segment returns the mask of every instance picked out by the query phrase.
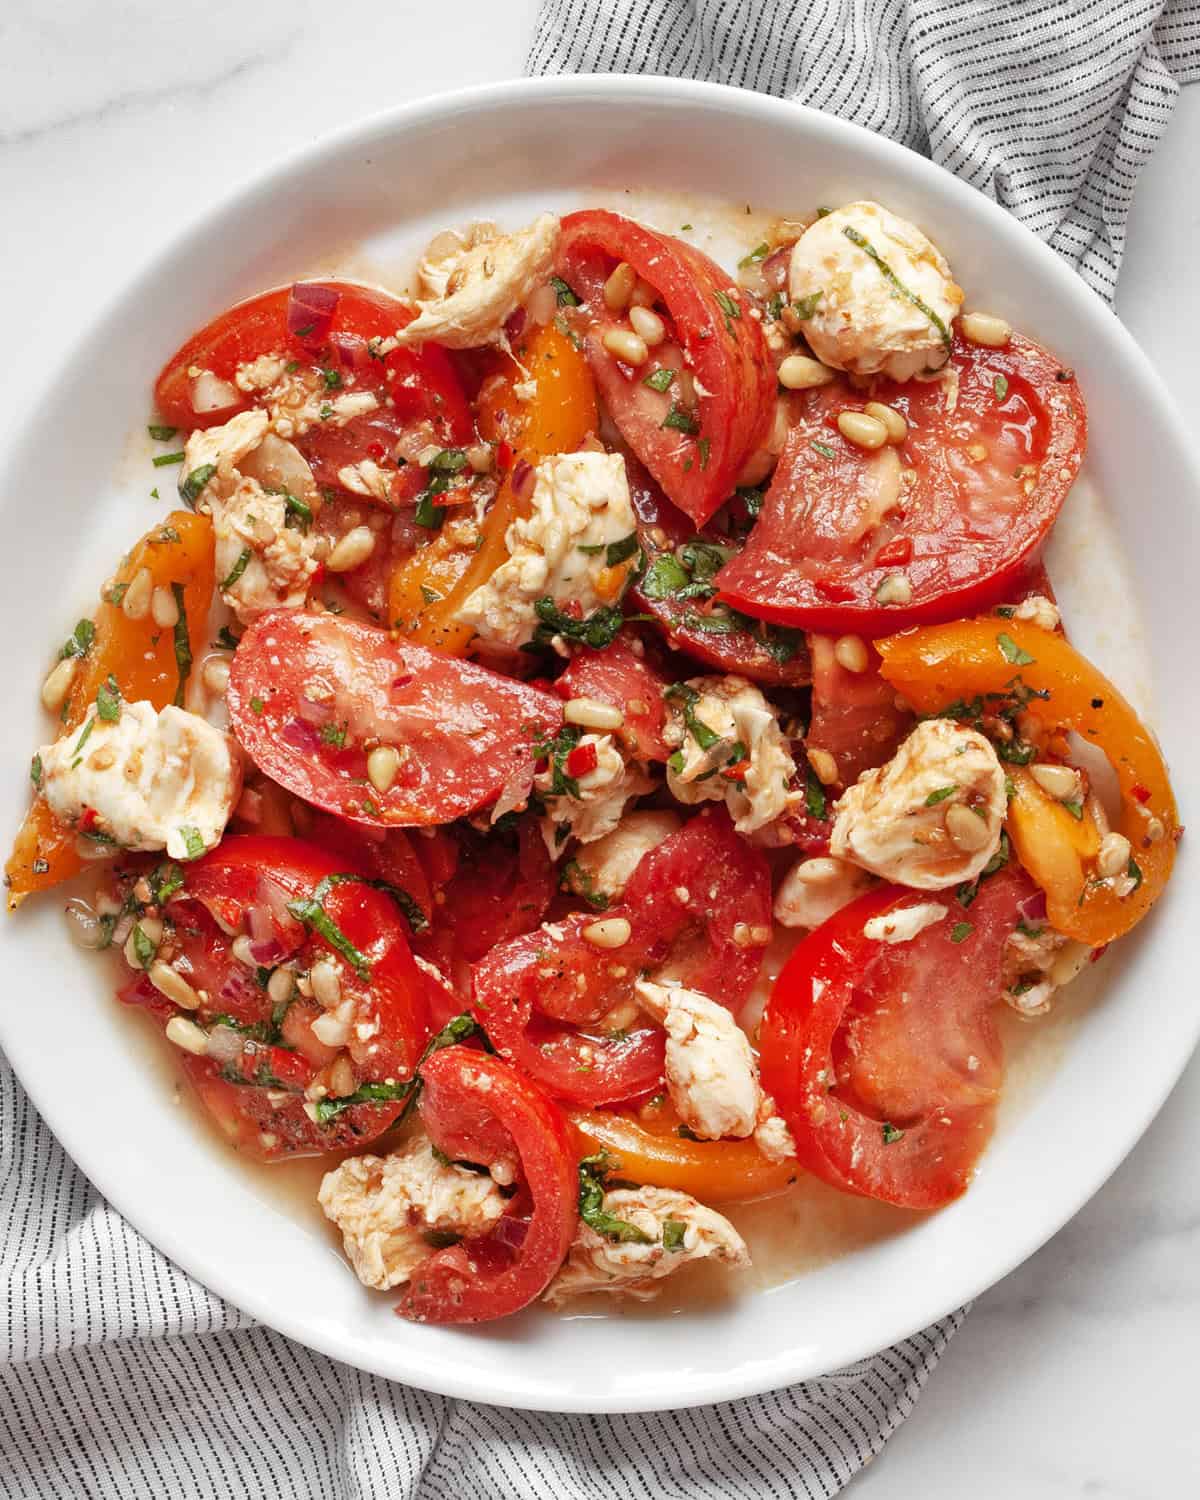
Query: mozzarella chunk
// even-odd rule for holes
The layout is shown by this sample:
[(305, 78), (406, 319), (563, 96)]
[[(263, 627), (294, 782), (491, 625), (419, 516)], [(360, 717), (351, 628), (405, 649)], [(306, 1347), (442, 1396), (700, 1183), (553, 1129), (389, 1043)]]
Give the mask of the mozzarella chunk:
[(681, 819), (672, 812), (634, 811), (624, 815), (615, 829), (578, 850), (574, 856), (580, 882), (576, 893), (615, 902), (623, 893), (626, 885), (643, 857), (682, 827)]
[[(581, 1222), (566, 1260), (544, 1295), (545, 1301), (557, 1305), (574, 1297), (599, 1291), (648, 1301), (661, 1289), (661, 1280), (685, 1265), (710, 1258), (740, 1270), (751, 1264), (746, 1243), (727, 1219), (683, 1192), (652, 1186), (607, 1190), (603, 1202), (604, 1211), (638, 1227), (649, 1239), (649, 1243), (612, 1242)], [(662, 1241), (667, 1224), (682, 1226), (678, 1248), (668, 1249)]]
[(303, 607), (311, 580), (319, 565), (315, 555), (316, 536), (287, 525), (287, 509), (283, 495), (265, 491), (255, 478), (240, 478), (233, 492), (224, 501), (211, 494), (208, 503), (214, 526), (216, 576), (223, 597), (244, 625), (268, 609)]
[(268, 430), (269, 420), (266, 412), (256, 408), (239, 414), (225, 424), (193, 431), (185, 441), (185, 456), (180, 479), (181, 487), (195, 472), (211, 468), (212, 472), (199, 493), (207, 501), (208, 495), (237, 482), (237, 466), (260, 445)]
[(1040, 594), (1033, 594), (1023, 601), (1013, 609), (1013, 618), (1030, 622), (1048, 631), (1056, 630), (1060, 624), (1061, 616), (1057, 605), (1045, 596)]
[[(878, 204), (862, 200), (833, 211), (813, 223), (794, 245), (789, 266), (789, 294), (792, 300), (815, 308), (803, 324), (804, 335), (815, 356), (826, 365), (863, 375), (880, 373), (902, 383), (918, 373), (943, 367), (949, 356), (948, 330), (961, 308), (963, 296), (942, 253), (918, 228)], [(942, 323), (940, 330), (930, 312)]]
[(898, 944), (911, 941), (927, 928), (944, 920), (949, 908), (938, 902), (926, 902), (902, 908), (898, 911), (882, 914), (868, 920), (863, 927), (863, 933), (869, 940), (889, 944)]
[(506, 534), (507, 560), (496, 569), (489, 581), (471, 593), (458, 611), (458, 619), (473, 627), (483, 641), (514, 648), (531, 640), (538, 622), (534, 604), (546, 596), (556, 604), (577, 606), (582, 618), (618, 599), (629, 569), (609, 568), (604, 551), (610, 544), (623, 541), (636, 532), (623, 456), (588, 451), (547, 457), (536, 468), (530, 515), (512, 522)]
[(830, 857), (812, 857), (799, 859), (786, 874), (776, 892), (773, 910), (776, 920), (786, 927), (815, 928), (873, 885), (873, 878), (868, 872), (847, 861)]
[(1079, 975), (1091, 960), (1093, 951), (1085, 944), (1069, 939), (1045, 923), (1035, 924), (1026, 923), (1009, 935), (1004, 949), (1001, 990), (1005, 1002), (1022, 1016), (1031, 1018), (1045, 1014), (1050, 1010), (1057, 991)]
[(979, 732), (945, 719), (931, 719), (918, 724), (886, 766), (867, 771), (839, 799), (830, 843), (831, 853), (891, 881), (919, 889), (939, 889), (976, 878), (998, 849), (1006, 805), (1004, 773), (991, 743)]
[(354, 464), (343, 466), (338, 472), (338, 482), (345, 490), (385, 503), (389, 503), (390, 495), (391, 476), (373, 460), (368, 458)]
[(579, 740), (579, 746), (594, 746), (597, 754), (597, 767), (574, 779), (580, 796), (554, 790), (554, 767), (552, 763), (534, 776), (533, 787), (545, 804), (547, 812), (542, 821), (543, 836), (551, 856), (556, 856), (571, 835), (584, 844), (600, 839), (617, 828), (628, 801), (652, 790), (654, 783), (640, 766), (627, 761), (611, 735), (587, 733)]
[(430, 1235), (448, 1233), (475, 1236), (485, 1233), (504, 1212), (505, 1200), (493, 1178), (435, 1158), (429, 1139), (417, 1136), (386, 1157), (366, 1156), (348, 1158), (324, 1176), (317, 1196), (320, 1207), (342, 1233), (345, 1251), (361, 1283), (384, 1291), (407, 1281), (415, 1268), (434, 1251)]
[(755, 1142), (762, 1154), (772, 1161), (779, 1162), (795, 1158), (797, 1154), (795, 1141), (788, 1126), (781, 1116), (774, 1113), (774, 1102), (768, 1095), (760, 1112), (761, 1120), (754, 1133)]
[(234, 383), (241, 392), (250, 393), (270, 389), (282, 379), (286, 371), (289, 361), (286, 355), (270, 353), (260, 355), (253, 360), (239, 364), (235, 374)]
[(41, 792), (58, 820), (76, 827), (86, 808), (90, 814), (86, 832), (107, 836), (126, 850), (165, 850), (174, 859), (189, 859), (218, 844), (241, 788), (241, 766), (226, 737), (201, 717), (171, 705), (157, 712), (149, 702), (120, 703), (118, 718), (110, 721), (93, 714), (84, 725), (39, 751), (42, 765)]
[(756, 1060), (747, 1037), (728, 1010), (710, 998), (678, 984), (662, 984), (639, 979), (634, 988), (639, 1003), (666, 1031), (665, 1074), (671, 1101), (684, 1123), (701, 1139), (744, 1138), (756, 1131), (762, 1097)]
[(417, 300), (419, 316), (396, 334), (397, 343), (405, 346), (434, 339), (448, 348), (464, 349), (502, 340), (505, 320), (549, 277), (559, 240), (559, 220), (552, 214), (542, 214), (523, 230), (474, 242), (464, 242), (434, 262), (427, 259), (422, 266), (422, 278), (435, 295), (431, 300)]
[[(725, 801), (738, 833), (751, 834), (777, 819), (787, 809), (789, 785), (795, 773), (795, 764), (773, 709), (756, 686), (737, 676), (692, 678), (682, 686), (697, 695), (686, 707), (676, 699), (670, 703), (672, 716), (664, 734), (668, 743), (679, 746), (683, 759), (677, 769), (668, 762), (667, 785), (676, 799), (689, 806), (706, 800)], [(721, 773), (732, 761), (750, 760), (741, 784), (726, 779)]]

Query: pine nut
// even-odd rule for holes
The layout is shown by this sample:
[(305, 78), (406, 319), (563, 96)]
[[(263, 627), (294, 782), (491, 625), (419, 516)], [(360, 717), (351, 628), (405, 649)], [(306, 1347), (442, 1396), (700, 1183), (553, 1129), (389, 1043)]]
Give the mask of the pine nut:
[(314, 1036), (326, 1046), (335, 1047), (344, 1046), (350, 1037), (350, 1022), (331, 1012), (326, 1012), (312, 1021), (310, 1028)]
[(494, 450), (489, 444), (481, 443), (473, 445), (466, 450), (467, 461), (473, 472), (480, 473), (490, 473), (494, 465)]
[(908, 423), (902, 414), (894, 408), (879, 402), (868, 402), (864, 408), (864, 413), (873, 417), (884, 425), (890, 442), (896, 444), (904, 443), (908, 432)]
[(1082, 794), (1082, 785), (1079, 773), (1071, 767), (1054, 764), (1041, 763), (1030, 766), (1030, 772), (1034, 780), (1047, 795), (1059, 801), (1078, 801)]
[(645, 363), (648, 357), (648, 349), (644, 340), (638, 335), (630, 330), (619, 328), (611, 328), (604, 333), (602, 340), (603, 347), (618, 360), (635, 367)]
[(639, 277), (630, 298), (631, 304), (637, 306), (652, 307), (658, 299), (658, 294), (655, 288), (643, 279)]
[(1151, 817), (1148, 821), (1146, 827), (1146, 837), (1152, 844), (1161, 841), (1165, 836), (1165, 826), (1159, 818)]
[(169, 1020), (165, 1029), (165, 1035), (170, 1042), (186, 1051), (198, 1056), (205, 1056), (208, 1049), (208, 1037), (206, 1032), (194, 1022), (184, 1016), (175, 1016)]
[(183, 1009), (195, 1011), (199, 1007), (200, 998), (197, 992), (185, 978), (165, 962), (155, 961), (148, 970), (148, 977), (152, 985), (171, 1002)]
[(835, 642), (834, 657), (838, 664), (846, 670), (856, 674), (865, 672), (869, 668), (870, 660), (866, 646), (861, 637), (854, 635), (844, 635)]
[(952, 804), (945, 813), (945, 824), (947, 832), (957, 847), (966, 852), (977, 852), (985, 847), (992, 841), (993, 833), (987, 821), (962, 804)]
[(806, 860), (794, 868), (791, 877), (812, 885), (825, 884), (841, 878), (846, 867), (842, 861), (829, 857), (818, 856)]
[(136, 621), (144, 619), (150, 612), (153, 589), (153, 580), (149, 568), (141, 567), (129, 583), (123, 595), (120, 608), (127, 619)]
[(338, 573), (346, 572), (358, 567), (370, 557), (375, 547), (376, 537), (369, 527), (362, 525), (355, 527), (340, 539), (329, 554), (326, 564), (327, 571)]
[(1011, 328), (1007, 321), (993, 315), (972, 312), (963, 315), (960, 320), (960, 329), (965, 339), (974, 344), (990, 348), (1002, 348), (1009, 343), (1011, 336)]
[(386, 794), (394, 783), (401, 763), (400, 754), (394, 746), (382, 745), (372, 750), (367, 757), (367, 770), (368, 778), (375, 790), (381, 794)]
[(272, 972), (267, 984), (267, 993), (274, 1006), (285, 1005), (291, 1001), (295, 992), (295, 975), (293, 971), (284, 967), (279, 967)]
[(355, 1091), (356, 1080), (353, 1066), (347, 1054), (342, 1053), (331, 1066), (329, 1074), (329, 1085), (331, 1094), (336, 1097), (349, 1095)]
[(632, 929), (628, 919), (621, 917), (613, 917), (594, 922), (582, 930), (582, 935), (585, 941), (598, 948), (613, 949), (623, 946), (630, 940)]
[(258, 962), (252, 951), (251, 940), (245, 933), (235, 938), (231, 946), (231, 953), (235, 960), (247, 967), (254, 969), (259, 967)]
[(837, 425), (841, 435), (854, 445), (869, 451), (881, 448), (888, 440), (888, 432), (883, 423), (874, 417), (858, 411), (843, 411), (838, 415)]
[(1068, 941), (1056, 956), (1048, 972), (1048, 977), (1054, 986), (1061, 987), (1077, 977), (1087, 965), (1092, 957), (1093, 950), (1085, 944), (1075, 941)]
[(567, 701), (564, 707), (564, 718), (566, 722), (588, 728), (602, 730), (618, 730), (624, 723), (624, 713), (619, 709), (591, 698), (576, 698)]
[(656, 347), (664, 341), (666, 334), (666, 329), (662, 318), (649, 307), (633, 306), (629, 312), (630, 322), (634, 330), (648, 347)]
[(779, 365), (777, 375), (779, 384), (789, 390), (799, 390), (815, 388), (829, 384), (835, 377), (835, 372), (815, 359), (799, 354), (793, 354), (786, 357)]
[(1097, 868), (1102, 879), (1126, 873), (1132, 852), (1130, 841), (1120, 833), (1110, 832), (1101, 841), (1097, 857)]
[(69, 657), (58, 662), (46, 677), (41, 690), (41, 701), (45, 709), (52, 713), (59, 711), (66, 699), (73, 684), (79, 665), (79, 657)]
[(144, 964), (138, 956), (135, 940), (139, 929), (144, 939), (151, 944), (156, 953), (162, 939), (163, 928), (161, 922), (155, 918), (145, 917), (135, 923), (124, 945), (124, 957), (131, 968), (136, 969), (149, 968), (154, 959), (152, 954), (150, 963)]
[(615, 268), (605, 283), (603, 296), (606, 307), (613, 312), (623, 312), (628, 306), (637, 284), (637, 274), (628, 263), (621, 262)]
[(172, 629), (179, 621), (179, 608), (171, 589), (159, 586), (153, 589), (151, 600), (151, 615), (155, 625), (162, 629)]
[(877, 587), (876, 594), (877, 603), (886, 604), (906, 605), (912, 601), (912, 587), (907, 577), (901, 573), (893, 573), (886, 576)]
[(811, 748), (807, 751), (807, 758), (810, 765), (823, 785), (827, 786), (836, 784), (840, 778), (836, 758), (827, 750)]
[(226, 657), (214, 656), (205, 661), (202, 671), (202, 682), (207, 692), (214, 697), (224, 696), (228, 686), (230, 675), (230, 662)]
[(312, 966), (309, 972), (309, 978), (314, 997), (327, 1011), (335, 1008), (341, 1003), (342, 993), (340, 980), (337, 969), (330, 961), (322, 959)]

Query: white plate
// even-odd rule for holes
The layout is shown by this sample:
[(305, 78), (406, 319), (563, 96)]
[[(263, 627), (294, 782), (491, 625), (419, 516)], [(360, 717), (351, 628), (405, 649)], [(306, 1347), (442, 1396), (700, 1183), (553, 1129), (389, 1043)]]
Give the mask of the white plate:
[[(1092, 417), (1088, 475), (1109, 502), (1143, 602), (1160, 731), (1186, 804), (1200, 738), (1200, 708), (1193, 677), (1197, 473), (1185, 434), (1156, 376), (1116, 319), (1049, 250), (986, 199), (916, 155), (834, 119), (755, 94), (661, 79), (598, 77), (543, 80), (468, 91), (372, 119), (274, 170), (190, 227), (106, 310), (28, 411), (24, 433), (0, 464), (0, 516), (12, 547), (1, 609), (8, 724), (2, 756), (10, 826), (26, 801), (28, 753), (46, 734), (35, 697), (51, 644), (65, 635), (122, 549), (162, 511), (146, 493), (173, 472), (151, 471), (141, 432), (153, 373), (185, 335), (238, 296), (341, 263), (363, 242), (417, 244), (427, 231), (485, 213), (513, 221), (527, 208), (572, 205), (585, 187), (707, 194), (784, 212), (871, 196), (921, 223), (946, 252), (973, 305), (1010, 317), (1077, 369)], [(538, 1313), (471, 1331), (406, 1326), (351, 1278), (313, 1219), (295, 1214), (198, 1131), (114, 1002), (98, 965), (65, 944), (58, 901), (32, 902), (5, 926), (7, 986), (0, 1037), (29, 1093), (66, 1148), (119, 1211), (186, 1270), (249, 1313), (312, 1347), (371, 1371), (457, 1396), (550, 1410), (623, 1411), (683, 1406), (759, 1392), (838, 1367), (894, 1342), (971, 1298), (1020, 1263), (1077, 1211), (1133, 1146), (1182, 1070), (1200, 1027), (1186, 914), (1196, 900), (1196, 864), (1185, 842), (1172, 888), (1141, 933), (1108, 960), (1105, 994), (1082, 1018), (1060, 1062), (1005, 1120), (968, 1195), (946, 1211), (779, 1287), (670, 1318), (557, 1318)], [(1122, 585), (1106, 581), (1071, 614), (1074, 632), (1144, 702), (1153, 684), (1138, 679)], [(1106, 561), (1101, 547), (1074, 557), (1082, 578)]]

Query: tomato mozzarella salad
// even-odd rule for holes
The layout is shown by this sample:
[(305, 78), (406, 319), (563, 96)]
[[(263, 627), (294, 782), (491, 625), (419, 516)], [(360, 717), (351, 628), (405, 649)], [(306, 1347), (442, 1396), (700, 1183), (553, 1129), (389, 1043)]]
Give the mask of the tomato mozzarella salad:
[[(645, 1299), (691, 1262), (747, 1267), (751, 1252), (723, 1208), (785, 1191), (801, 1174), (899, 1208), (937, 1209), (965, 1191), (991, 1133), (1005, 1073), (997, 1010), (1042, 1016), (1061, 987), (1144, 916), (1168, 880), (1181, 827), (1158, 744), (1116, 688), (1071, 645), (1040, 556), (1085, 452), (1086, 410), (1073, 371), (997, 316), (968, 310), (947, 260), (921, 230), (872, 202), (779, 222), (730, 272), (679, 235), (600, 209), (441, 233), (421, 258), (415, 298), (348, 281), (304, 281), (242, 301), (187, 340), (156, 379), (155, 466), (178, 480), (179, 505), (127, 552), (60, 650), (41, 691), (52, 724), (32, 763), (33, 799), (7, 867), (10, 906), (96, 866), (67, 909), (77, 940), (120, 956), (119, 999), (160, 1026), (187, 1079), (233, 1149), (266, 1161), (329, 1155), (318, 1197), (362, 1283), (397, 1294), (404, 1318), (466, 1324), (596, 1292)], [(792, 947), (773, 984), (763, 984), (764, 955)]]

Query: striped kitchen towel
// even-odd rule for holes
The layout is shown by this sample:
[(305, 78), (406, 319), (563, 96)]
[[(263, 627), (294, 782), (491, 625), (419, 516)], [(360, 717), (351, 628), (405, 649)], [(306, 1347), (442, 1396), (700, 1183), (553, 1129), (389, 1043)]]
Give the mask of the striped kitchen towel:
[(1114, 295), (1136, 179), (1167, 127), (1180, 84), (1200, 79), (1200, 4), (1193, 0), (690, 0), (543, 0), (529, 57), (533, 73), (616, 72), (675, 75), (729, 84), (787, 97), (845, 118), (922, 152), (995, 199), (1066, 258), (1106, 301)]

